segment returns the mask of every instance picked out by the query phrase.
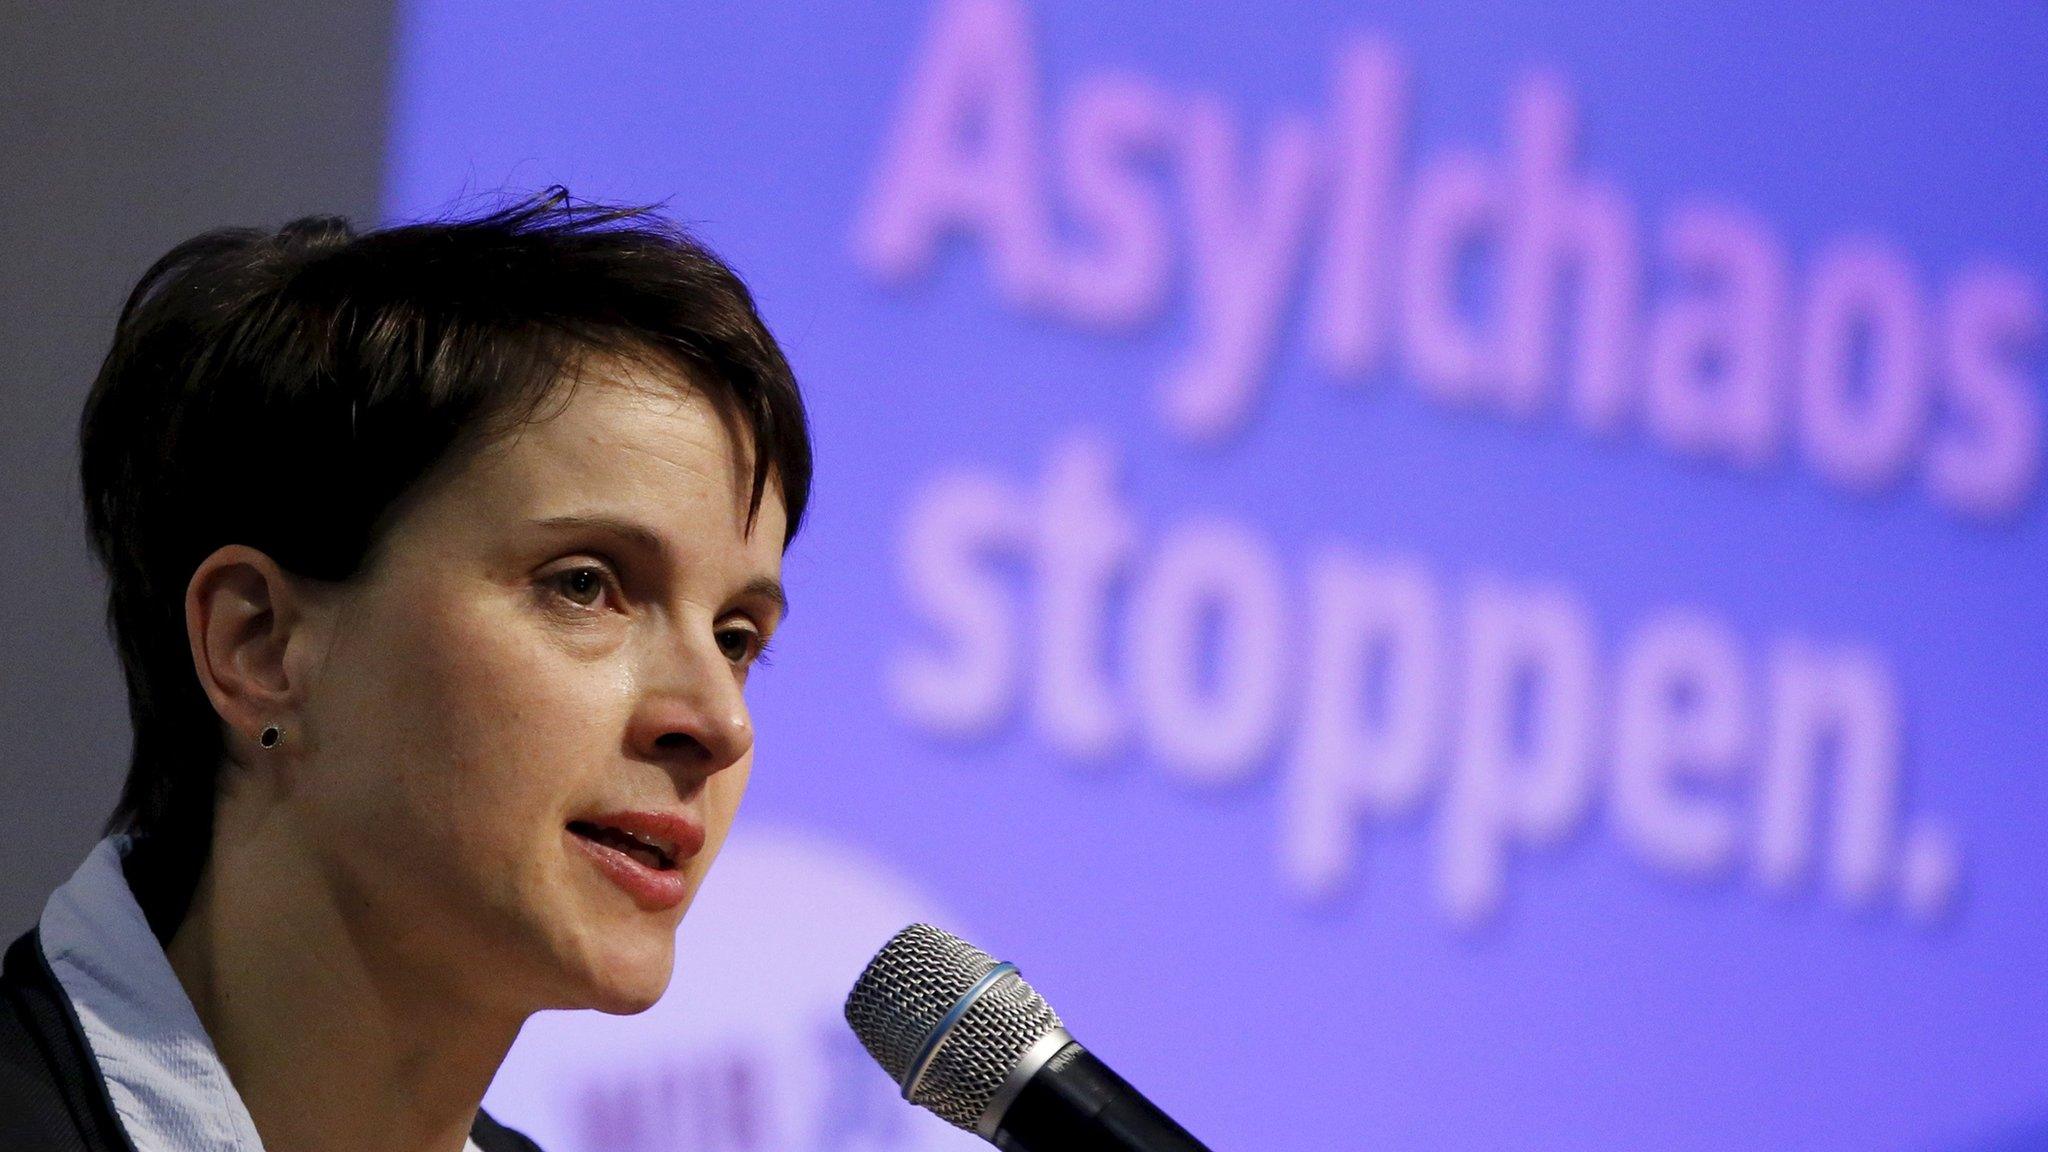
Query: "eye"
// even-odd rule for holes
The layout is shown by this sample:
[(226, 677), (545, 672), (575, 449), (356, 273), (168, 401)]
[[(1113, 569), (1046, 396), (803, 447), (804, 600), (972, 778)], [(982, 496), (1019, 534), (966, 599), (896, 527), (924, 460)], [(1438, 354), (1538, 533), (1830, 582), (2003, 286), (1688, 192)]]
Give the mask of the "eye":
[(750, 625), (734, 624), (720, 627), (715, 635), (722, 654), (731, 662), (744, 667), (759, 660), (765, 648), (765, 641), (760, 632)]
[(599, 565), (586, 563), (556, 571), (545, 578), (545, 586), (557, 598), (579, 609), (594, 609), (613, 588), (614, 582), (609, 570)]

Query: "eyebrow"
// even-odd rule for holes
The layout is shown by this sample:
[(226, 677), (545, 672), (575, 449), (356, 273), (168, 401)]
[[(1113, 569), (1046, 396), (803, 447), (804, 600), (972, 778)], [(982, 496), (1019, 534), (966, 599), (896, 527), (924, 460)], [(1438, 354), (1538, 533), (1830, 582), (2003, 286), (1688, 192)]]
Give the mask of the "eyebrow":
[(742, 595), (753, 596), (768, 600), (776, 607), (778, 621), (787, 620), (790, 610), (789, 603), (784, 587), (780, 581), (769, 577), (757, 577), (746, 584), (742, 589)]
[[(544, 528), (560, 530), (596, 530), (619, 537), (638, 549), (657, 555), (669, 556), (672, 552), (665, 539), (658, 533), (642, 524), (609, 516), (573, 514), (540, 519), (534, 523)], [(786, 619), (789, 614), (790, 606), (784, 585), (774, 577), (760, 576), (748, 581), (740, 590), (740, 595), (765, 599), (776, 607), (779, 619)]]

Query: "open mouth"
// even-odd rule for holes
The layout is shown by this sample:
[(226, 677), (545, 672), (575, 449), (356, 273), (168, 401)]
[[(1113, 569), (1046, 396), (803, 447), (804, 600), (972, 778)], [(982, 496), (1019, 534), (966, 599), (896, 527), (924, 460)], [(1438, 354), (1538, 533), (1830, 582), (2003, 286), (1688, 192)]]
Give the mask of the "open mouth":
[(658, 871), (671, 871), (676, 868), (675, 847), (655, 837), (630, 832), (617, 827), (579, 820), (568, 823), (568, 830), (574, 834), (599, 845), (618, 851), (648, 868)]

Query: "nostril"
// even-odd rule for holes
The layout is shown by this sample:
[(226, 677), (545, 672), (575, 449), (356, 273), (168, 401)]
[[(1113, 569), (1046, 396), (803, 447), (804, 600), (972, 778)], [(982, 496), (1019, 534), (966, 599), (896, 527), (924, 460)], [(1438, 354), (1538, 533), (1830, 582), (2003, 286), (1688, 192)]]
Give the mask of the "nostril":
[(656, 748), (666, 751), (676, 750), (695, 745), (696, 741), (686, 733), (678, 732), (667, 732), (656, 738), (654, 744)]

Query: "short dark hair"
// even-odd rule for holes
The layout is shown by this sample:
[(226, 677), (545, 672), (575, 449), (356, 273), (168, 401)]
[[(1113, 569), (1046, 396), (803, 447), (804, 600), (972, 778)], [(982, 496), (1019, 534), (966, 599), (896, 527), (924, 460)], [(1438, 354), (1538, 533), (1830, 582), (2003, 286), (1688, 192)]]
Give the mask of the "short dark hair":
[(191, 657), (182, 610), (188, 583), (202, 559), (225, 544), (249, 545), (294, 574), (329, 582), (350, 579), (369, 563), (396, 501), (454, 448), (536, 417), (592, 354), (654, 359), (706, 398), (753, 459), (750, 523), (772, 479), (788, 512), (785, 546), (801, 524), (811, 479), (811, 450), (803, 402), (787, 361), (736, 273), (685, 231), (650, 209), (577, 202), (560, 188), (484, 215), (357, 231), (339, 217), (304, 218), (275, 231), (222, 228), (180, 243), (145, 273), (122, 309), (111, 349), (86, 401), (81, 426), (81, 473), (90, 540), (109, 577), (109, 625), (124, 667), (134, 732), (131, 769), (108, 830), (134, 834), (150, 865), (129, 870), (155, 929), (166, 938), (182, 918), (209, 852), (223, 736)]

